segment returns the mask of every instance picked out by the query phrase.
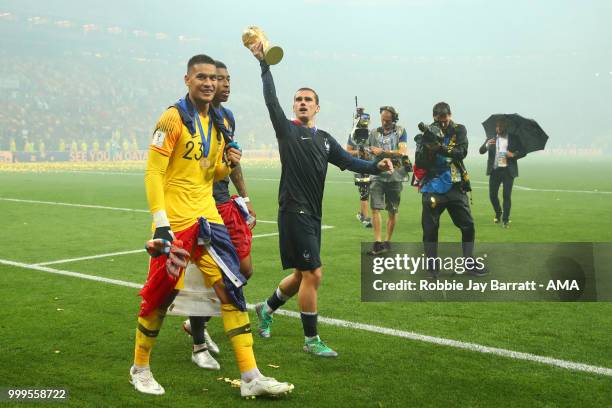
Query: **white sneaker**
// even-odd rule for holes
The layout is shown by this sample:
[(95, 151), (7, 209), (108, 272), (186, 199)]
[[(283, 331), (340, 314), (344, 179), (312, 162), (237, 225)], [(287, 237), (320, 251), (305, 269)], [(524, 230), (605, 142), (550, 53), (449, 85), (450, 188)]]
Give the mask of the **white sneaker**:
[[(213, 340), (205, 327), (204, 331), (204, 335), (205, 343), (209, 351), (213, 354), (217, 355), (221, 352), (218, 346)], [(192, 336), (191, 327), (189, 319), (188, 319), (184, 321), (182, 326), (184, 331), (189, 335)]]
[(205, 327), (204, 334), (205, 343), (211, 353), (217, 355), (221, 352), (218, 346), (213, 340), (208, 332), (206, 328)]
[(286, 382), (279, 382), (275, 379), (270, 377), (263, 377), (263, 376), (252, 380), (249, 382), (241, 381), (240, 392), (241, 390), (241, 396), (248, 399), (254, 399), (258, 396), (277, 396), (284, 395), (291, 392), (294, 388), (294, 385)]
[(192, 353), (191, 359), (195, 364), (201, 368), (212, 370), (220, 370), (220, 364), (212, 357), (207, 349), (203, 349)]
[(189, 319), (188, 319), (184, 321), (182, 327), (185, 332), (190, 336), (192, 336), (190, 321)]
[(138, 391), (146, 394), (159, 395), (163, 395), (165, 392), (164, 388), (154, 379), (151, 372), (149, 368), (142, 370), (137, 371), (133, 365), (130, 370), (130, 382), (134, 387)]

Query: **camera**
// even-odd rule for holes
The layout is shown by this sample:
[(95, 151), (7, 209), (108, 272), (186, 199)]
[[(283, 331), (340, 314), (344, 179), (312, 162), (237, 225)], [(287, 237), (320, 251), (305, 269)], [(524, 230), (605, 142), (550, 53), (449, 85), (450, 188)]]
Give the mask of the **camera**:
[(418, 168), (425, 169), (431, 169), (435, 164), (437, 152), (444, 143), (444, 134), (439, 125), (435, 122), (430, 125), (420, 122), (417, 128), (422, 132), (414, 138), (417, 146), (415, 152), (415, 164)]
[(440, 127), (436, 123), (430, 124), (432, 125), (427, 125), (422, 122), (421, 121), (418, 125), (419, 130), (423, 133), (422, 142), (426, 145), (431, 145), (440, 144), (444, 142), (444, 134)]
[[(369, 131), (370, 115), (366, 113), (364, 108), (358, 106), (357, 95), (355, 98), (355, 114), (353, 118), (353, 127), (350, 134), (351, 139), (356, 146), (359, 152), (359, 158), (366, 160), (369, 158)], [(361, 189), (368, 189), (371, 181), (369, 175), (365, 174), (355, 174), (355, 180), (354, 178), (355, 185), (360, 188), (360, 194), (364, 195), (366, 190), (362, 193)]]
[(404, 168), (403, 169), (405, 173), (409, 173), (413, 171), (412, 163), (410, 160), (409, 156), (405, 155), (403, 156), (402, 156), (400, 160), (396, 160), (399, 162), (397, 166), (398, 167), (396, 167), (396, 163), (393, 159), (393, 164), (395, 168), (402, 168)]
[(409, 173), (413, 171), (412, 164), (411, 160), (410, 160), (409, 156), (405, 155), (399, 157), (393, 154), (388, 154), (384, 153), (379, 156), (379, 158), (387, 158), (391, 159), (392, 165), (393, 163), (394, 170), (402, 170), (405, 174)]
[(356, 111), (354, 118), (354, 125), (351, 133), (351, 137), (353, 141), (360, 149), (365, 146), (368, 142), (369, 136), (369, 129), (370, 115), (365, 112), (364, 108), (358, 107), (357, 106)]

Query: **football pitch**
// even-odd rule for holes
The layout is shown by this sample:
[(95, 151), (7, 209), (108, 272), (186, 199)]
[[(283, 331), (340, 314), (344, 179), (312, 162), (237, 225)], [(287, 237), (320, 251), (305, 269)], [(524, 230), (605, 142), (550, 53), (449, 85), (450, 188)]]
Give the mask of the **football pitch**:
[[(153, 374), (167, 392), (159, 398), (140, 394), (128, 383), (139, 302), (137, 294), (146, 277), (148, 258), (142, 247), (150, 236), (151, 217), (147, 212), (142, 170), (29, 171), (0, 170), (0, 207), (3, 241), (0, 247), (0, 388), (68, 388), (69, 400), (58, 405), (81, 407), (144, 407), (161, 406), (200, 407), (274, 406), (281, 407), (504, 406), (545, 407), (612, 406), (612, 303), (477, 303), (463, 302), (361, 303), (360, 298), (360, 242), (372, 240), (372, 232), (357, 223), (358, 194), (351, 175), (330, 165), (324, 200), (322, 240), (323, 280), (319, 295), (320, 330), (322, 338), (340, 354), (337, 359), (320, 359), (302, 352), (303, 337), (295, 300), (288, 301), (285, 314), (276, 316), (270, 340), (254, 337), (257, 362), (263, 374), (296, 384), (294, 392), (285, 398), (244, 401), (224, 378), (240, 378), (229, 343), (223, 332), (221, 318), (212, 318), (209, 331), (221, 348), (219, 372), (202, 370), (190, 361), (191, 339), (181, 331), (181, 317), (167, 316), (151, 358)], [(477, 242), (612, 242), (612, 159), (576, 161), (568, 158), (531, 160), (530, 156), (520, 162), (520, 176), (514, 183), (511, 229), (494, 225), (482, 160), (467, 163), (474, 185), (472, 210), (475, 219)], [(244, 291), (251, 305), (268, 297), (283, 275), (279, 259), (276, 221), (279, 167), (246, 167), (244, 173), (258, 219), (253, 242), (254, 275)], [(421, 197), (411, 186), (405, 185), (394, 241), (417, 242), (421, 240)], [(461, 237), (447, 215), (443, 215), (439, 241), (456, 242)], [(251, 323), (256, 325), (256, 317), (251, 309)]]

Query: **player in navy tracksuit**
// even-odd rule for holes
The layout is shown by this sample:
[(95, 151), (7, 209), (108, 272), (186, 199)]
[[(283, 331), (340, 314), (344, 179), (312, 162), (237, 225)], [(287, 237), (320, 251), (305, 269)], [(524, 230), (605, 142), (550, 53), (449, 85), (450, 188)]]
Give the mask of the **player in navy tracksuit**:
[(295, 93), (293, 107), (296, 120), (288, 120), (279, 103), (269, 65), (263, 59), (263, 47), (259, 44), (250, 49), (261, 64), (264, 97), (277, 138), (282, 168), (279, 190), (279, 205), (278, 222), (281, 259), (284, 269), (294, 269), (293, 273), (285, 277), (268, 300), (257, 305), (256, 309), (259, 320), (259, 332), (262, 337), (269, 337), (273, 312), (281, 306), (291, 297), (297, 294), (305, 338), (304, 351), (320, 356), (333, 357), (338, 354), (323, 343), (317, 334), (317, 291), (322, 275), (320, 255), (322, 202), (328, 162), (343, 170), (348, 169), (357, 173), (378, 174), (382, 171), (392, 171), (393, 167), (389, 159), (373, 162), (366, 161), (350, 156), (331, 135), (315, 126), (315, 115), (320, 111), (318, 95), (311, 88), (301, 88)]

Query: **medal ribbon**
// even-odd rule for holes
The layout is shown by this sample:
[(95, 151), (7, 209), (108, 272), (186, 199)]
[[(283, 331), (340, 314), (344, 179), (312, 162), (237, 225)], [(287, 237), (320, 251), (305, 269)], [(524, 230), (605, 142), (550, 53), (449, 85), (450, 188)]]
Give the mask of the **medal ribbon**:
[(196, 121), (198, 126), (202, 142), (202, 151), (203, 157), (207, 158), (209, 154), (210, 148), (210, 142), (212, 134), (212, 126), (213, 122), (209, 113), (208, 118), (208, 131), (205, 139), (204, 135), (205, 136), (199, 116), (198, 112), (196, 110), (195, 115)]

